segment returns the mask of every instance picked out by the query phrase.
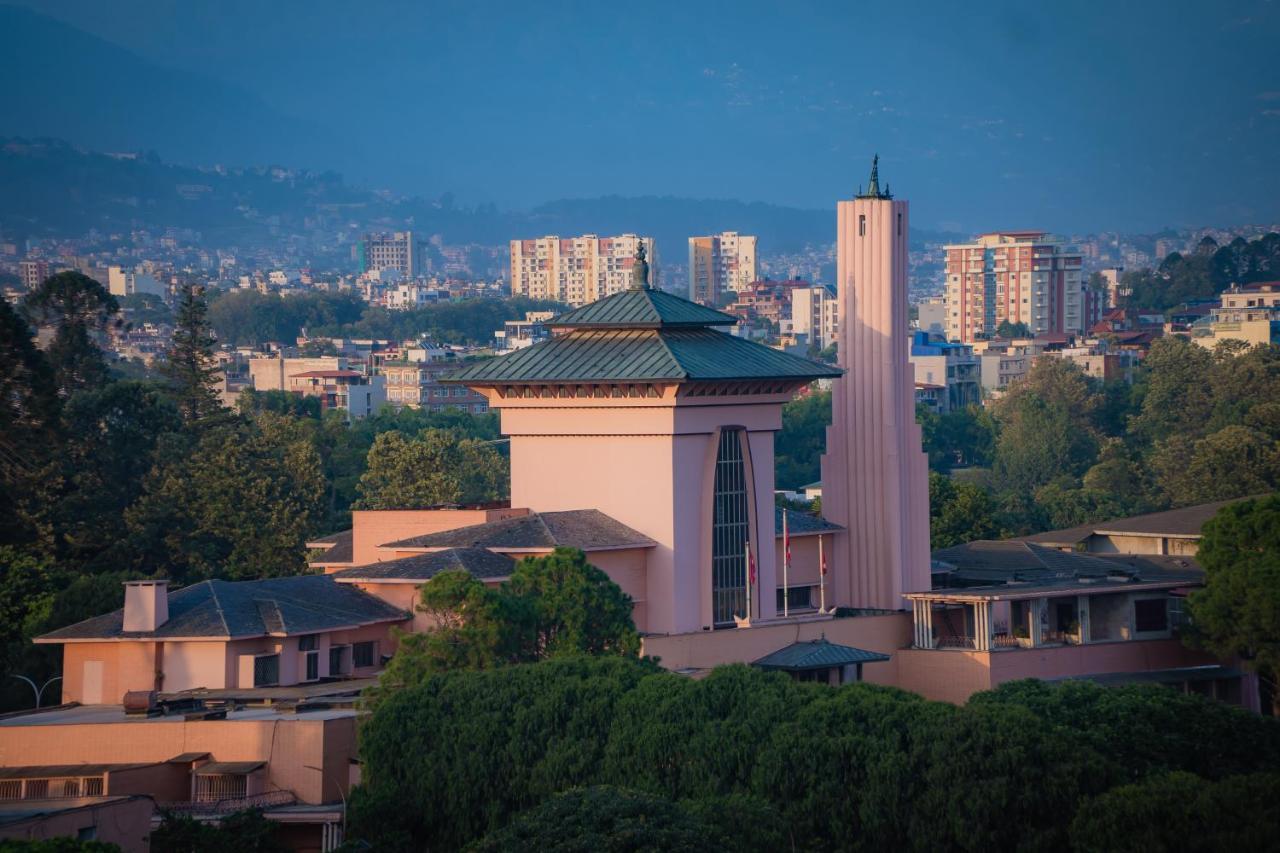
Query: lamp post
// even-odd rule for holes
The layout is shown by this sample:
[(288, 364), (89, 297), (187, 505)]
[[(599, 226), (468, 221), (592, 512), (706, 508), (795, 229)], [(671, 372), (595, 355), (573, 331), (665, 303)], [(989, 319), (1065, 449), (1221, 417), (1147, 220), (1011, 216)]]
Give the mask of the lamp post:
[(39, 686), (31, 679), (25, 676), (14, 674), (12, 677), (20, 679), (27, 683), (32, 688), (36, 702), (35, 706), (37, 710), (41, 707), (43, 691), (54, 682), (62, 679), (62, 676), (55, 676), (46, 681), (43, 685)]

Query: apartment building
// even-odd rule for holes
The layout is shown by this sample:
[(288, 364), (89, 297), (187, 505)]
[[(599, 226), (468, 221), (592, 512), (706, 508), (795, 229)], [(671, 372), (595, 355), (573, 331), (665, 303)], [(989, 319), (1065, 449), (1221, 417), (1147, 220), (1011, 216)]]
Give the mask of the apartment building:
[(914, 368), (918, 402), (923, 396), (930, 407), (939, 414), (961, 409), (981, 401), (981, 362), (971, 346), (948, 342), (940, 335), (921, 330), (912, 332), (909, 359)]
[(37, 259), (19, 261), (19, 276), (23, 287), (29, 290), (35, 290), (50, 274), (50, 266), (46, 260)]
[(444, 385), (439, 381), (441, 376), (457, 369), (458, 365), (453, 359), (445, 360), (415, 361), (409, 360), (384, 362), (381, 369), (386, 382), (386, 395), (388, 404), (398, 408), (425, 408), (432, 412), (451, 410), (480, 414), (487, 412), (489, 408), (485, 397), (463, 386)]
[(808, 342), (822, 349), (836, 341), (839, 329), (838, 316), (839, 303), (834, 292), (822, 284), (791, 289), (791, 334), (797, 336), (804, 335)]
[(1033, 335), (1079, 333), (1085, 331), (1085, 310), (1081, 252), (1040, 230), (986, 233), (972, 243), (947, 246), (946, 278), (947, 334), (949, 340), (966, 343), (993, 337), (1001, 322), (1024, 323)]
[(424, 273), (421, 245), (412, 231), (397, 232), (368, 233), (356, 247), (358, 262), (362, 271), (395, 269), (405, 278), (412, 279)]
[(1250, 345), (1280, 343), (1280, 281), (1233, 286), (1221, 294), (1221, 303), (1205, 321), (1192, 326), (1192, 340), (1210, 349), (1223, 339), (1241, 341)]
[(654, 238), (634, 234), (606, 237), (589, 234), (570, 238), (550, 236), (529, 240), (512, 240), (510, 244), (511, 295), (562, 302), (576, 308), (627, 289), (631, 282), (631, 272), (638, 246), (644, 245), (651, 271), (658, 269)]
[(164, 295), (166, 289), (164, 285), (151, 275), (140, 271), (126, 270), (119, 266), (110, 266), (108, 270), (108, 290), (114, 296), (127, 296), (142, 293), (157, 295)]
[(727, 231), (717, 235), (690, 237), (688, 241), (689, 259), (689, 299), (707, 305), (718, 305), (722, 294), (747, 290), (756, 279), (756, 259), (757, 237)]
[(494, 332), (494, 353), (500, 355), (519, 349), (550, 339), (551, 335), (547, 322), (551, 320), (555, 312), (544, 311), (542, 312), (525, 312), (525, 320), (509, 320), (504, 322), (503, 329)]

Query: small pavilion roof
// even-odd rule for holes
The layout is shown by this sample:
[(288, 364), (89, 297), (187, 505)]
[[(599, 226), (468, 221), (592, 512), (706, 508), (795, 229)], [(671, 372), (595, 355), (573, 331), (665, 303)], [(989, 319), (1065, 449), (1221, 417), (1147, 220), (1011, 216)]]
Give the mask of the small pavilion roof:
[(570, 311), (551, 319), (545, 325), (552, 329), (647, 328), (659, 328), (729, 326), (737, 325), (737, 317), (707, 307), (667, 292), (647, 287), (628, 289)]
[(794, 643), (754, 661), (752, 665), (763, 669), (796, 672), (837, 667), (847, 665), (889, 661), (891, 656), (876, 652), (832, 643), (824, 638)]

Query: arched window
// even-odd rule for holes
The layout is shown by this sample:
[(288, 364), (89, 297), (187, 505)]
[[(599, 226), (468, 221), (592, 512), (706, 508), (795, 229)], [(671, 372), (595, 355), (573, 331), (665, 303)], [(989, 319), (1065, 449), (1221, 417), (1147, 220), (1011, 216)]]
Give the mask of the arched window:
[(733, 626), (735, 615), (746, 617), (746, 546), (749, 535), (748, 490), (742, 446), (743, 429), (724, 429), (720, 435), (714, 478), (712, 543), (712, 597), (714, 622), (716, 626)]

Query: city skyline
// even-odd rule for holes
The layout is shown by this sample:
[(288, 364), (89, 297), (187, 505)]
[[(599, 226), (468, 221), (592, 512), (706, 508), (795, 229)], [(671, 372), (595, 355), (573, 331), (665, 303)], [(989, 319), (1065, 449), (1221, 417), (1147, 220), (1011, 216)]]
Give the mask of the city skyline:
[[(63, 136), (88, 147), (153, 149), (178, 162), (206, 160), (184, 132), (210, 147), (228, 140), (221, 160), (340, 170), (354, 182), (405, 193), (454, 194), (460, 201), (523, 208), (556, 199), (608, 194), (732, 198), (820, 210), (856, 189), (869, 154), (879, 150), (898, 187), (916, 197), (918, 225), (971, 232), (1029, 226), (1064, 232), (1274, 221), (1279, 177), (1265, 165), (1280, 136), (1280, 83), (1266, 63), (1266, 45), (1277, 30), (1277, 12), (1266, 3), (1181, 3), (1152, 10), (1081, 3), (1045, 11), (994, 7), (967, 11), (755, 5), (731, 17), (706, 8), (659, 7), (642, 16), (587, 8), (571, 18), (487, 6), (439, 4), (415, 15), (385, 4), (362, 12), (322, 4), (310, 14), (261, 16), (247, 5), (167, 10), (143, 0), (102, 7), (74, 0), (25, 3), (46, 18), (5, 11), (41, 31), (75, 28), (121, 64), (68, 88), (77, 57), (44, 88), (29, 72), (28, 45), (13, 44), (7, 60), (27, 79), (0, 133)], [(127, 88), (170, 73), (196, 79), (218, 95), (203, 109), (212, 127), (150, 115)], [(79, 116), (64, 107), (97, 93), (115, 113)], [(254, 118), (255, 134), (237, 132), (235, 117)], [(395, 132), (350, 133), (351, 121)], [(790, 151), (785, 170), (759, 168)], [(389, 97), (384, 80), (396, 78), (402, 97)], [(285, 41), (308, 44), (311, 50), (280, 52)]]

